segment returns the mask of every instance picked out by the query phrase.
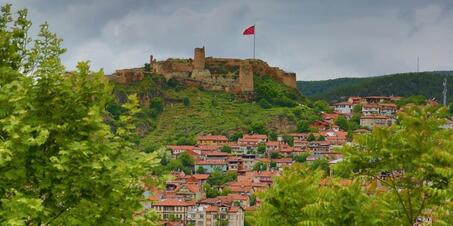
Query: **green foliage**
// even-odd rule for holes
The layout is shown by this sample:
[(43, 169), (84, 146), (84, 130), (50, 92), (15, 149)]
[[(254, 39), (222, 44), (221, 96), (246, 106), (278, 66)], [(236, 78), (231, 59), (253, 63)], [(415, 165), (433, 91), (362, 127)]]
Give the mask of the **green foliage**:
[(268, 139), (271, 141), (276, 141), (278, 139), (278, 135), (277, 133), (273, 131), (269, 131), (268, 135)]
[(190, 156), (187, 152), (183, 152), (179, 154), (176, 159), (174, 159), (170, 160), (168, 164), (166, 166), (167, 170), (172, 171), (182, 171), (186, 174), (191, 174), (194, 166), (194, 160), (192, 156)]
[(233, 152), (232, 151), (231, 147), (224, 145), (226, 146), (224, 146), (221, 148), (221, 152), (229, 153)]
[(294, 147), (294, 137), (290, 136), (285, 134), (284, 136), (283, 134), (283, 138), (282, 136), (284, 142), (288, 144), (288, 145), (292, 147), (293, 145)]
[(267, 165), (265, 163), (261, 162), (256, 162), (254, 166), (253, 165), (253, 170), (256, 171), (263, 171), (267, 170)]
[(229, 140), (234, 141), (236, 141), (243, 136), (243, 132), (239, 131), (237, 132), (234, 133), (234, 134), (229, 137)]
[(267, 129), (266, 129), (264, 124), (262, 123), (254, 123), (250, 126), (249, 131), (249, 133), (256, 134), (267, 134)]
[(232, 171), (223, 172), (219, 169), (214, 169), (212, 173), (210, 174), (208, 178), (207, 183), (213, 186), (217, 186), (222, 185), (228, 182), (236, 180), (237, 176), (237, 173)]
[(293, 107), (297, 105), (297, 103), (302, 101), (302, 98), (297, 90), (289, 88), (281, 83), (276, 81), (268, 76), (254, 76), (254, 87), (255, 99), (261, 107), (265, 108), (269, 108), (272, 106)]
[(307, 141), (311, 142), (312, 141), (316, 141), (316, 138), (314, 134), (310, 133), (308, 137), (307, 136)]
[[(351, 172), (366, 176), (371, 180), (378, 180), (390, 191), (385, 198), (387, 202), (392, 203), (392, 208), (397, 208), (397, 212), (390, 209), (384, 210), (393, 212), (397, 224), (412, 225), (417, 217), (423, 215), (424, 211), (433, 210), (433, 214), (439, 221), (444, 220), (452, 222), (444, 212), (450, 204), (452, 191), (451, 180), (453, 176), (452, 170), (453, 162), (453, 131), (439, 128), (444, 122), (446, 109), (432, 106), (420, 106), (408, 105), (398, 116), (400, 124), (387, 128), (377, 128), (373, 130), (372, 134), (360, 136), (354, 139), (355, 145), (344, 147), (345, 159), (342, 163), (349, 167)], [(384, 179), (380, 174), (388, 175)]]
[(184, 97), (183, 100), (184, 107), (185, 106), (189, 106), (190, 104), (190, 99), (188, 97)]
[(194, 138), (186, 137), (181, 137), (177, 140), (176, 145), (196, 145), (197, 142), (196, 141)]
[(154, 223), (149, 219), (133, 218), (134, 214), (142, 209), (143, 184), (151, 182), (141, 180), (158, 162), (155, 155), (140, 152), (132, 141), (135, 135), (135, 128), (131, 122), (133, 117), (137, 112), (137, 97), (130, 96), (129, 103), (123, 106), (126, 113), (118, 118), (120, 124), (114, 133), (104, 120), (107, 115), (105, 110), (111, 99), (112, 89), (105, 80), (102, 72), (91, 72), (87, 62), (79, 63), (75, 72), (66, 74), (59, 57), (64, 51), (60, 46), (62, 40), (48, 30), (47, 24), (42, 25), (34, 43), (27, 32), (32, 23), (26, 19), (27, 10), (20, 10), (16, 19), (12, 14), (10, 4), (1, 7), (0, 23), (0, 122), (0, 225), (132, 225), (140, 221), (141, 226)]
[(328, 175), (330, 171), (329, 163), (327, 159), (321, 158), (319, 159), (317, 159), (310, 164), (310, 169), (312, 170), (316, 170), (318, 169), (324, 172), (325, 172), (326, 175)]
[[(441, 89), (444, 78), (448, 77), (448, 83), (447, 85), (450, 91), (453, 86), (453, 75), (452, 71), (436, 71), (434, 72), (406, 73), (372, 77), (362, 78), (343, 78), (321, 81), (299, 81), (297, 85), (303, 95), (317, 99), (323, 99), (331, 102), (342, 101), (344, 97), (355, 96), (365, 96), (380, 95), (389, 96), (393, 95), (398, 96), (411, 96), (420, 95), (438, 100), (442, 100), (442, 94), (439, 90)], [(453, 101), (453, 92), (448, 92), (448, 100)]]
[(298, 155), (294, 155), (292, 158), (295, 162), (302, 163), (306, 162), (307, 157), (310, 156), (310, 153), (305, 153)]
[(419, 95), (418, 96), (414, 96), (404, 97), (397, 101), (396, 102), (397, 106), (400, 107), (401, 107), (408, 104), (413, 104), (420, 105), (426, 102), (426, 97)]
[(325, 100), (318, 100), (313, 103), (313, 104), (315, 111), (320, 112), (327, 112), (329, 113), (333, 111), (333, 110)]
[(304, 165), (294, 164), (293, 166), (284, 170), (282, 175), (276, 178), (272, 187), (265, 192), (259, 194), (262, 204), (254, 214), (253, 212), (253, 217), (247, 218), (254, 225), (324, 225), (379, 225), (375, 217), (370, 214), (373, 210), (371, 207), (371, 200), (361, 192), (360, 187), (355, 183), (350, 186), (345, 187), (339, 186), (334, 179), (331, 185), (321, 186), (321, 180), (322, 174), (318, 171), (310, 171)]
[(297, 132), (301, 133), (310, 132), (310, 123), (304, 120), (297, 123)]
[(203, 167), (198, 167), (196, 171), (197, 174), (205, 174), (206, 173), (206, 169)]
[(266, 151), (266, 146), (264, 144), (260, 144), (257, 149), (258, 154), (264, 154)]
[(281, 154), (277, 152), (274, 152), (270, 154), (270, 157), (273, 159), (277, 159), (282, 157), (282, 155)]

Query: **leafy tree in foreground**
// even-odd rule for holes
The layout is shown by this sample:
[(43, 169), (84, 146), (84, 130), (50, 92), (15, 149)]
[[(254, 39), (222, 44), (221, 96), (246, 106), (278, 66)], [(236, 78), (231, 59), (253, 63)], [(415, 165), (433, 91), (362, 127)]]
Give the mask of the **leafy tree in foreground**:
[(131, 121), (133, 114), (137, 113), (137, 98), (132, 98), (129, 104), (124, 106), (128, 113), (119, 119), (125, 127), (119, 127), (114, 134), (104, 120), (106, 106), (110, 99), (111, 89), (102, 72), (90, 72), (88, 63), (80, 63), (74, 73), (67, 75), (58, 57), (65, 51), (60, 46), (61, 40), (48, 30), (46, 25), (41, 26), (40, 33), (32, 48), (28, 48), (31, 41), (28, 37), (28, 29), (32, 23), (26, 19), (26, 10), (19, 11), (18, 19), (14, 20), (10, 5), (2, 6), (0, 18), (0, 186), (0, 225), (143, 225), (152, 224), (156, 216), (147, 214), (140, 218), (133, 217), (136, 212), (143, 209), (141, 203), (144, 179), (153, 165), (157, 164), (155, 156), (139, 152), (130, 141), (136, 132)]
[[(333, 174), (350, 179), (338, 179), (331, 177), (324, 177), (325, 173), (311, 165), (312, 169), (296, 163), (291, 167), (284, 170), (282, 176), (276, 178), (274, 183), (269, 190), (259, 195), (262, 205), (253, 216), (246, 218), (256, 225), (404, 225), (411, 226), (417, 222), (417, 218), (432, 217), (434, 225), (453, 225), (453, 185), (451, 181), (453, 174), (453, 131), (440, 128), (444, 121), (445, 109), (432, 106), (407, 106), (399, 115), (399, 124), (386, 128), (377, 128), (370, 134), (358, 136), (351, 145), (343, 147), (344, 161), (334, 167)], [(323, 166), (326, 162), (317, 165)]]
[[(344, 146), (345, 159), (344, 163), (355, 169), (356, 174), (366, 176), (371, 180), (378, 180), (389, 191), (388, 202), (393, 204), (392, 208), (387, 209), (394, 217), (398, 225), (413, 225), (418, 217), (427, 216), (434, 216), (438, 222), (442, 222), (444, 217), (452, 214), (451, 203), (453, 193), (451, 180), (453, 176), (453, 130), (441, 129), (446, 113), (445, 108), (439, 108), (432, 106), (421, 106), (408, 105), (399, 115), (400, 124), (387, 128), (376, 128), (371, 134), (358, 137), (353, 146)], [(453, 223), (451, 218), (446, 220)]]
[(259, 194), (262, 205), (258, 209), (248, 220), (252, 221), (253, 225), (286, 225), (284, 226), (296, 225), (379, 225), (377, 220), (370, 215), (375, 210), (372, 208), (373, 200), (360, 191), (360, 187), (356, 182), (348, 186), (340, 186), (336, 180), (332, 180), (327, 183), (321, 171), (311, 171), (304, 165), (296, 163), (292, 167), (285, 169), (282, 175), (276, 178), (274, 184), (268, 191)]

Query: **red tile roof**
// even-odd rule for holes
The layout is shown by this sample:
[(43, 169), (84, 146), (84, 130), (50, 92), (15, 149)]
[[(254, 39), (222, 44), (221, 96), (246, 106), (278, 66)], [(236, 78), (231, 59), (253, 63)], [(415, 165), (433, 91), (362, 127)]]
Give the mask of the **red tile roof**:
[(156, 206), (193, 206), (194, 204), (195, 203), (191, 203), (174, 199), (165, 199), (167, 200), (162, 200), (155, 204), (153, 205)]
[(267, 139), (267, 135), (259, 134), (246, 134), (242, 136), (244, 137), (242, 138), (247, 139)]
[(225, 165), (227, 164), (225, 160), (200, 160), (195, 162), (195, 165)]
[(198, 140), (209, 141), (228, 141), (228, 138), (226, 136), (220, 135), (207, 135), (205, 136), (200, 136), (199, 135)]

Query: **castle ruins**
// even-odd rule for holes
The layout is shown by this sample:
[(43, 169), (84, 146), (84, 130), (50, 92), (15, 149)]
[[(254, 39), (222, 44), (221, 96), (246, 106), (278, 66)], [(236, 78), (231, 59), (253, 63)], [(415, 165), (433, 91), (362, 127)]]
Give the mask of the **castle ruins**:
[[(272, 67), (262, 60), (254, 59), (243, 59), (221, 58), (205, 57), (205, 48), (194, 48), (194, 59), (175, 59), (171, 58), (162, 61), (158, 61), (151, 55), (149, 61), (153, 74), (158, 75), (163, 75), (166, 80), (175, 79), (186, 85), (191, 86), (202, 87), (207, 90), (220, 91), (224, 91), (236, 94), (244, 94), (253, 93), (254, 88), (253, 79), (253, 75), (267, 75), (279, 81), (288, 87), (296, 89), (296, 77), (295, 73), (288, 73), (277, 67)], [(144, 78), (144, 68), (135, 68), (133, 69), (127, 69), (117, 70), (111, 77), (121, 84), (127, 84)]]

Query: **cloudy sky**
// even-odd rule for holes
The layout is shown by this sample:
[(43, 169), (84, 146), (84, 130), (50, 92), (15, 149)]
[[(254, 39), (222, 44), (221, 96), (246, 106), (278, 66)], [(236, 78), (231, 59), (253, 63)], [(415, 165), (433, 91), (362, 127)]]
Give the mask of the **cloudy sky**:
[(160, 59), (171, 57), (192, 57), (194, 47), (205, 46), (207, 56), (251, 58), (253, 37), (242, 36), (243, 29), (252, 24), (256, 24), (256, 56), (273, 65), (297, 73), (298, 80), (319, 80), (340, 77), (359, 77), (411, 71), (416, 71), (417, 56), (420, 56), (420, 70), (453, 70), (453, 0), (281, 0), (220, 1), (214, 0), (203, 1), (199, 0), (73, 0), (69, 1), (55, 0), (0, 0), (0, 3), (13, 2), (15, 8), (28, 8), (30, 16), (35, 25), (48, 21), (52, 30), (64, 39), (64, 45), (68, 50), (63, 57), (63, 62), (71, 70), (77, 61), (90, 60), (94, 69), (104, 68), (107, 74), (118, 68), (142, 66), (151, 54)]

